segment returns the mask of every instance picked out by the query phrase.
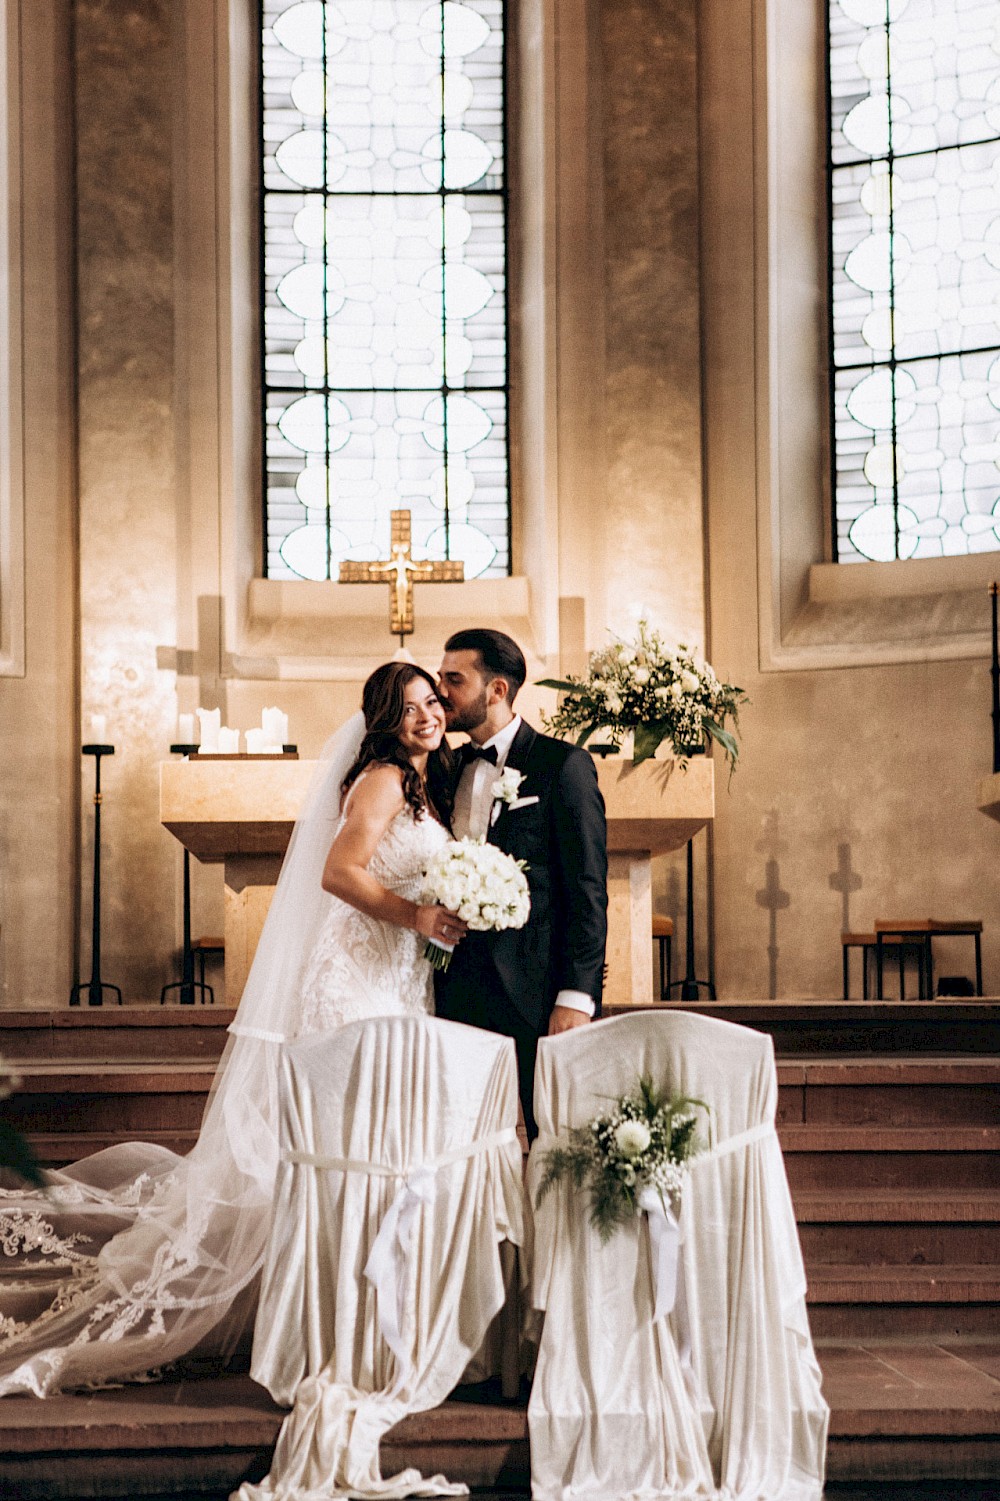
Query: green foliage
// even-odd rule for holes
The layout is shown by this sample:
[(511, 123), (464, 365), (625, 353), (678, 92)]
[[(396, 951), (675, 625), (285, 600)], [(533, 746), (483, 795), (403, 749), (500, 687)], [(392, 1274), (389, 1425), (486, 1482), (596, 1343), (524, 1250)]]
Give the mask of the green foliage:
[(672, 740), (675, 756), (683, 767), (693, 750), (702, 748), (706, 735), (719, 744), (733, 769), (740, 753), (734, 731), (738, 728), (738, 710), (747, 700), (742, 688), (720, 681), (711, 666), (703, 662), (685, 645), (670, 649), (658, 633), (641, 620), (635, 642), (616, 641), (591, 655), (586, 676), (539, 680), (539, 685), (555, 689), (563, 696), (554, 715), (543, 716), (546, 728), (560, 737), (573, 737), (581, 747), (598, 731), (604, 732), (608, 744), (619, 749), (626, 734), (632, 734), (634, 760), (637, 765), (653, 756), (663, 741)]
[[(663, 1200), (679, 1194), (686, 1163), (701, 1149), (697, 1133), (697, 1110), (710, 1111), (705, 1102), (658, 1088), (649, 1075), (639, 1078), (636, 1091), (619, 1099), (613, 1110), (569, 1131), (567, 1144), (555, 1147), (544, 1154), (544, 1169), (536, 1194), (537, 1205), (560, 1183), (567, 1182), (575, 1192), (588, 1191), (590, 1220), (603, 1242), (607, 1242), (616, 1230), (631, 1221), (639, 1212), (639, 1198), (645, 1187), (652, 1186)], [(639, 1149), (624, 1150), (620, 1132), (629, 1122), (643, 1126), (646, 1144)]]

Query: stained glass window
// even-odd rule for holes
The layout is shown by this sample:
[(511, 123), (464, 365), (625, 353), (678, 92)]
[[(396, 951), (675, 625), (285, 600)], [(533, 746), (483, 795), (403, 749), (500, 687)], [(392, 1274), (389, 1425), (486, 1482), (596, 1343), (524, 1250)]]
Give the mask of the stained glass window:
[(462, 558), (467, 577), (504, 575), (510, 572), (507, 423), (506, 224), (504, 161), (504, 0), (262, 0), (263, 245), (266, 574), (273, 578), (336, 578), (340, 559), (387, 556), (392, 508), (410, 508), (415, 556)]
[(840, 562), (934, 557), (1000, 549), (1000, 30), (996, 0), (829, 0), (833, 406), (836, 551)]

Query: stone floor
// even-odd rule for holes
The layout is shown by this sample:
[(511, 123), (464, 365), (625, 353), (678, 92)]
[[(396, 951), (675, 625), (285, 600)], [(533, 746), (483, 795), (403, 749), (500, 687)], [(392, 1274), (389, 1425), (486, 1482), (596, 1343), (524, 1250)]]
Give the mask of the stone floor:
[[(248, 1377), (229, 1374), (52, 1399), (12, 1398), (0, 1402), (0, 1501), (74, 1501), (83, 1497), (199, 1496), (205, 1501), (224, 1495), (244, 1476), (265, 1473), (282, 1413)], [(885, 1342), (819, 1345), (825, 1389), (832, 1410), (828, 1472), (830, 1501), (1000, 1501), (1000, 1343), (947, 1342), (916, 1345)], [(470, 1389), (463, 1400), (406, 1419), (383, 1442), (383, 1461), (386, 1471), (410, 1464), (465, 1480), (491, 1501), (526, 1497), (527, 1429), (524, 1404), (501, 1405)]]

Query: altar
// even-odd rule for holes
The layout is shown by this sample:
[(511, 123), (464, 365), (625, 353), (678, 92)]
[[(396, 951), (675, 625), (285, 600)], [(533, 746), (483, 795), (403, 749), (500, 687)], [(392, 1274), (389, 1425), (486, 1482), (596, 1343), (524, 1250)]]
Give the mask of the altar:
[[(228, 1006), (239, 1003), (295, 819), (317, 764), (311, 761), (206, 758), (160, 764), (160, 821), (198, 861), (223, 864), (225, 888), (225, 995)], [(608, 976), (605, 994), (609, 1004), (647, 1005), (653, 1003), (652, 918), (652, 857), (679, 849), (714, 817), (714, 765), (710, 757), (695, 757), (683, 771), (674, 761), (650, 760), (637, 766), (625, 758), (608, 758), (595, 763), (608, 814), (609, 894)]]

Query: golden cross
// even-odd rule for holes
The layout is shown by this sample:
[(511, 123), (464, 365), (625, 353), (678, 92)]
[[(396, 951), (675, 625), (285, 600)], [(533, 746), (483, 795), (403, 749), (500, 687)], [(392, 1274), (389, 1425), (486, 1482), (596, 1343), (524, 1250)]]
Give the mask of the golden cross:
[(414, 632), (413, 590), (415, 581), (438, 582), (464, 582), (464, 565), (461, 561), (439, 560), (414, 560), (411, 554), (411, 511), (404, 509), (391, 511), (390, 559), (367, 562), (346, 560), (340, 563), (339, 578), (340, 583), (373, 583), (386, 581), (390, 583), (391, 631), (399, 636), (401, 646), (404, 636)]

